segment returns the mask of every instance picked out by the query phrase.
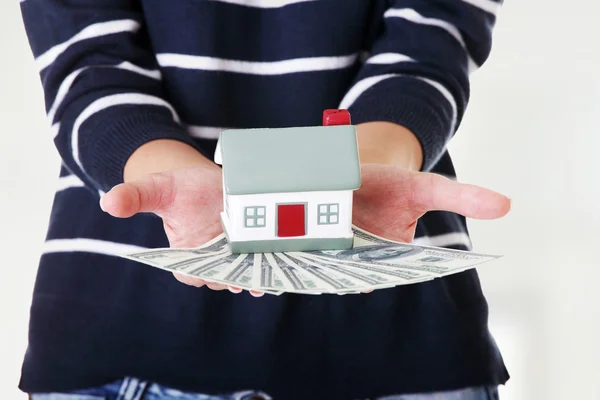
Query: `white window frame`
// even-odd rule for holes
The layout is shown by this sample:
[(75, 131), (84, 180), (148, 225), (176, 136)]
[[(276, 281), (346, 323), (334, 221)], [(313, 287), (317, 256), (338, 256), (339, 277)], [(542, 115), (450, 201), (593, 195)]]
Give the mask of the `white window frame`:
[(317, 225), (332, 225), (339, 224), (339, 203), (327, 203), (323, 204), (318, 204), (317, 209)]
[(244, 209), (244, 228), (262, 228), (266, 227), (266, 206), (246, 206)]

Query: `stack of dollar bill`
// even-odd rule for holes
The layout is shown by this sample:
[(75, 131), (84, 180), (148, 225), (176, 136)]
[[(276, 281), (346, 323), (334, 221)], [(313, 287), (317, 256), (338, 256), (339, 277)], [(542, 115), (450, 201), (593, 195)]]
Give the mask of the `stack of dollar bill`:
[(243, 254), (231, 254), (225, 235), (220, 235), (202, 246), (191, 249), (156, 249), (125, 255), (123, 257), (166, 270), (201, 278), (206, 281), (225, 284), (248, 290), (254, 290), (277, 295), (286, 292), (309, 294), (336, 293), (360, 293), (366, 291), (422, 282), (463, 271), (500, 257), (499, 256), (456, 250), (395, 242), (377, 236), (353, 226), (354, 234), (354, 244), (352, 249), (346, 250)]

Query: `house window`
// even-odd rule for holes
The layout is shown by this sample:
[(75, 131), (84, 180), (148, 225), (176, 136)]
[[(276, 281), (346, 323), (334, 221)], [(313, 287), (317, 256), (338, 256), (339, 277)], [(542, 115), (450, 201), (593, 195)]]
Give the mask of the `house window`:
[(339, 204), (319, 204), (318, 207), (318, 219), (317, 221), (319, 225), (338, 224), (339, 222)]
[(266, 206), (249, 206), (245, 208), (245, 227), (266, 227)]

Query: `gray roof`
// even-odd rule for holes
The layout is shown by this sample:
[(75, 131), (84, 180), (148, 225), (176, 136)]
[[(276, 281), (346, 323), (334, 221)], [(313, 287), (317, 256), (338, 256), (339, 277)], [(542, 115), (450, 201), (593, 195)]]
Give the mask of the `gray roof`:
[(341, 126), (258, 129), (235, 129), (222, 132), (219, 139), (215, 160), (223, 165), (224, 180), (226, 192), (233, 195), (246, 194), (288, 192), (346, 190), (359, 189), (361, 180), (360, 169), (355, 126), (350, 125)]

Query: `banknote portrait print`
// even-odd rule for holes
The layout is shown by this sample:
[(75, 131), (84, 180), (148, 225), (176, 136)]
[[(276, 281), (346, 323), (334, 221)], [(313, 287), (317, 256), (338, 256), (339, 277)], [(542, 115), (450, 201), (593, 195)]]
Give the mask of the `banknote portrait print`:
[(407, 245), (399, 245), (395, 244), (386, 246), (378, 244), (377, 245), (363, 246), (341, 251), (324, 251), (322, 252), (340, 260), (353, 261), (384, 261), (401, 258), (416, 254), (422, 250), (419, 248)]

